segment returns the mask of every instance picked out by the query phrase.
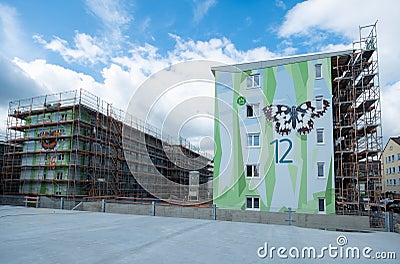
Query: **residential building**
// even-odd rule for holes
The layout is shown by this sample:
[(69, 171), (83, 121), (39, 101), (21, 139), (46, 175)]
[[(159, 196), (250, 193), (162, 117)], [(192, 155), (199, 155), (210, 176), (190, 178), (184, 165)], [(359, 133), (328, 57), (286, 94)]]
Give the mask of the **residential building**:
[(355, 214), (369, 213), (381, 196), (381, 176), (379, 162), (379, 156), (381, 149), (381, 124), (380, 99), (376, 44), (376, 26), (360, 27), (360, 40), (354, 43), (354, 50), (309, 54), (212, 68), (215, 78), (215, 124), (214, 129), (216, 148), (214, 160), (214, 203), (221, 209), (252, 210), (283, 212), (290, 208), (298, 213)]
[(400, 136), (396, 137), (390, 137), (383, 151), (381, 156), (383, 184), (383, 191), (388, 198), (395, 199), (400, 199)]

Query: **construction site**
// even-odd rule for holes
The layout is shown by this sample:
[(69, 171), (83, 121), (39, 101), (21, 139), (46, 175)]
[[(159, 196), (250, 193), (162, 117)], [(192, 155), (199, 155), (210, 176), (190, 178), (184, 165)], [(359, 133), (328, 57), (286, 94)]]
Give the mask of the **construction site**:
[[(2, 193), (6, 195), (19, 195), (61, 197), (76, 199), (85, 197), (98, 198), (111, 198), (128, 197), (134, 199), (156, 199), (167, 200), (177, 203), (193, 202), (200, 203), (209, 201), (212, 196), (212, 187), (208, 183), (212, 177), (212, 160), (201, 153), (182, 138), (174, 139), (161, 134), (160, 130), (125, 114), (93, 94), (82, 89), (12, 101), (9, 105), (6, 140), (4, 152), (3, 176), (1, 182)], [(196, 171), (189, 169), (196, 167)]]
[(382, 197), (382, 179), (380, 157), (382, 150), (381, 110), (377, 42), (376, 24), (360, 28), (360, 40), (353, 43), (353, 53), (332, 58), (332, 79), (334, 139), (335, 171), (336, 207), (336, 214), (369, 214), (373, 211), (381, 211), (380, 201)]
[[(214, 160), (182, 138), (173, 138), (164, 134), (158, 129), (125, 113), (87, 91), (82, 89), (11, 101), (8, 106), (7, 133), (1, 146), (4, 152), (0, 188), (2, 195), (59, 198), (74, 200), (91, 199), (121, 199), (137, 201), (164, 201), (181, 205), (196, 205), (205, 204), (209, 207), (213, 202), (213, 172)], [(376, 24), (360, 28), (360, 39), (353, 43), (353, 50), (337, 52), (330, 57), (330, 70), (332, 90), (335, 211), (337, 215), (351, 215), (368, 216), (386, 209), (381, 205), (382, 193), (382, 183), (380, 157), (382, 149), (381, 111)], [(382, 225), (381, 220), (377, 226)]]

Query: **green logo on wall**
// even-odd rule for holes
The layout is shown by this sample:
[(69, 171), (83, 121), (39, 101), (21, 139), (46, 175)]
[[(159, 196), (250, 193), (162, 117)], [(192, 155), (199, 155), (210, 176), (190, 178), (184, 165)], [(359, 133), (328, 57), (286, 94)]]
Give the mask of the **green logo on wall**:
[(246, 103), (246, 99), (242, 96), (239, 96), (237, 99), (237, 105), (238, 103), (241, 107), (242, 106)]

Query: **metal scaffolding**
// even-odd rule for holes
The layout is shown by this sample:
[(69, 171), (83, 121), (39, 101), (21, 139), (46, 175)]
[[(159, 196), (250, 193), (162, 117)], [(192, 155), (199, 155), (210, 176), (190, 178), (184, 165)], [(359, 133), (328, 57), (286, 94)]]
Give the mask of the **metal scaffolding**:
[[(186, 157), (196, 157), (196, 159), (186, 158), (186, 162), (191, 163), (200, 173), (200, 183), (205, 187), (199, 191), (202, 201), (208, 201), (207, 197), (209, 190), (206, 184), (212, 176), (212, 161), (205, 153), (201, 153), (182, 138), (174, 140), (161, 135), (160, 130), (130, 116), (94, 95), (82, 89), (20, 100), (10, 101), (7, 123), (7, 131), (4, 158), (4, 171), (2, 179), (3, 194), (21, 194), (37, 196), (41, 195), (72, 198), (79, 197), (125, 197), (175, 199), (184, 202), (189, 193), (189, 167), (181, 167), (166, 154), (166, 146), (173, 147), (172, 154), (184, 153)], [(141, 183), (145, 183), (146, 191), (138, 182), (138, 178)], [(180, 188), (170, 187), (179, 182)], [(155, 189), (157, 197), (153, 196)], [(199, 168), (199, 164), (205, 165)]]
[(378, 61), (376, 24), (359, 28), (360, 34), (359, 41), (353, 43), (353, 50), (352, 54), (332, 57), (332, 84), (334, 103), (334, 133), (336, 204), (336, 210), (338, 214), (368, 214), (372, 211), (380, 210), (380, 202), (382, 190), (380, 156), (382, 148), (381, 109)]

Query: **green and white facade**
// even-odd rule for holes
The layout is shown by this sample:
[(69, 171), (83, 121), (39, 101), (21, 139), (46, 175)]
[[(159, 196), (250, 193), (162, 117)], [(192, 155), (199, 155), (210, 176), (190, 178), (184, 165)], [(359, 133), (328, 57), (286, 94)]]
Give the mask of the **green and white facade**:
[[(254, 210), (280, 212), (290, 209), (300, 213), (318, 213), (335, 214), (335, 207), (332, 100), (331, 58), (335, 53), (325, 53), (228, 66), (214, 67), (212, 70), (215, 76), (215, 118), (214, 131), (216, 147), (214, 165), (213, 199), (219, 209)], [(312, 118), (313, 124), (311, 130), (306, 133), (299, 133), (291, 123), (288, 133), (279, 133), (274, 122), (267, 120), (263, 110), (266, 106), (283, 105), (291, 109), (309, 101), (315, 112), (321, 111), (321, 100), (329, 102), (323, 113), (318, 117)], [(290, 119), (290, 114), (285, 117)]]

